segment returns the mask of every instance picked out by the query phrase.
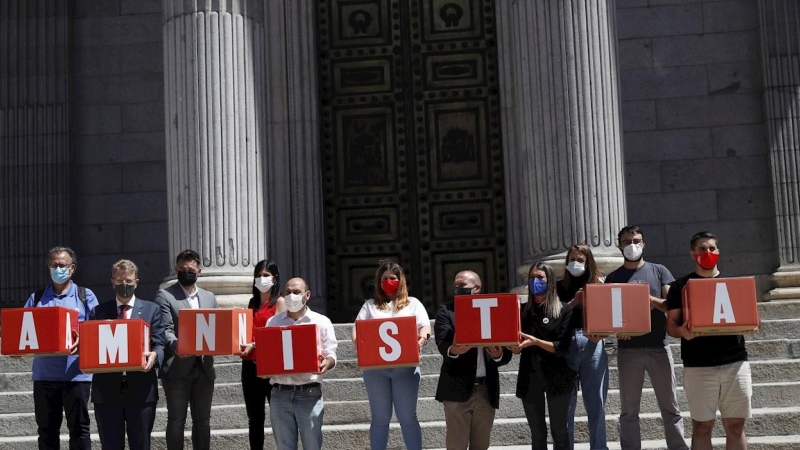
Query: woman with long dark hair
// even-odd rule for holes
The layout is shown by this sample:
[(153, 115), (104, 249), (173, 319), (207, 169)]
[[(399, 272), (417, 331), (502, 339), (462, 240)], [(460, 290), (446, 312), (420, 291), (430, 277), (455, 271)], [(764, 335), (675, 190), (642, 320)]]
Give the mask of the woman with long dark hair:
[(576, 374), (568, 365), (566, 359), (567, 347), (560, 345), (568, 331), (571, 314), (571, 308), (560, 301), (556, 292), (556, 281), (552, 267), (542, 262), (538, 262), (529, 269), (528, 300), (521, 310), (522, 341), (519, 346), (511, 346), (512, 353), (521, 353), (516, 391), (516, 396), (522, 400), (524, 410), (531, 432), (531, 450), (547, 450), (547, 427), (545, 419), (545, 399), (548, 409), (554, 450), (568, 450), (570, 446), (568, 427), (568, 411)]
[[(568, 303), (572, 310), (569, 329), (563, 345), (569, 348), (567, 359), (570, 368), (578, 373), (583, 400), (587, 414), (591, 450), (607, 450), (607, 443), (605, 417), (605, 405), (608, 391), (609, 375), (608, 362), (603, 340), (596, 336), (588, 336), (583, 333), (584, 312), (583, 303), (583, 292), (579, 293), (588, 283), (602, 283), (602, 275), (597, 266), (590, 248), (584, 244), (575, 244), (568, 250), (566, 258), (566, 269), (564, 277), (558, 284), (557, 290), (560, 300)], [(574, 443), (574, 416), (577, 405), (577, 382), (571, 396), (568, 420), (570, 442)]]
[[(400, 425), (406, 450), (421, 450), (422, 446), (421, 428), (417, 416), (417, 403), (421, 373), (419, 367), (375, 369), (362, 371), (371, 411), (370, 440), (370, 450), (385, 450), (388, 444), (389, 428), (393, 407)], [(397, 263), (383, 260), (379, 262), (379, 267), (375, 275), (374, 298), (366, 301), (355, 320), (374, 319), (407, 316), (416, 317), (418, 340), (420, 351), (430, 337), (430, 320), (424, 307), (418, 299), (409, 296), (405, 276), (402, 268)], [(356, 330), (354, 325), (352, 339), (356, 342)]]
[[(257, 376), (255, 356), (253, 352), (255, 344), (251, 343), (242, 347), (242, 357), (241, 381), (249, 426), (249, 441), (251, 450), (256, 449), (262, 450), (264, 445), (264, 430), (266, 414), (266, 402), (270, 400), (271, 386), (268, 378), (261, 378)], [(276, 314), (282, 312), (286, 309), (284, 299), (281, 295), (280, 278), (280, 271), (278, 265), (272, 261), (262, 260), (255, 265), (254, 272), (254, 282), (252, 292), (252, 296), (247, 307), (253, 310), (253, 329), (266, 326), (267, 321)]]

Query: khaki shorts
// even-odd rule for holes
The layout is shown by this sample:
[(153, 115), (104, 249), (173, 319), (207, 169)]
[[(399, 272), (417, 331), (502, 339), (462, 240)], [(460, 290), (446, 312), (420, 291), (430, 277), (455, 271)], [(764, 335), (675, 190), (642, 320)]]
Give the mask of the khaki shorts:
[(750, 366), (747, 360), (720, 366), (706, 367), (684, 367), (683, 384), (688, 403), (690, 415), (693, 420), (701, 422), (710, 421), (716, 419), (716, 411), (719, 410), (722, 418), (751, 418), (751, 407), (752, 387)]

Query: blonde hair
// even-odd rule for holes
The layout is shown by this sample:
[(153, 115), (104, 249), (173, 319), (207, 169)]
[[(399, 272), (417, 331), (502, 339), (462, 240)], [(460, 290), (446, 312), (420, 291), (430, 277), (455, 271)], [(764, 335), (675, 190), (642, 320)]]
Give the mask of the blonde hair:
[(138, 268), (135, 263), (129, 260), (123, 259), (118, 261), (112, 265), (112, 276), (114, 276), (117, 271), (128, 272), (133, 272), (136, 278), (138, 278)]

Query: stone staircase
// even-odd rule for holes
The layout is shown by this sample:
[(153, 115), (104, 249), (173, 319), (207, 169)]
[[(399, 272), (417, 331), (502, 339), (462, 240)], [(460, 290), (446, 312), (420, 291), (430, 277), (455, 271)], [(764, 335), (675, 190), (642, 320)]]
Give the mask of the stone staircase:
[[(758, 334), (747, 339), (753, 375), (753, 418), (747, 422), (750, 450), (785, 449), (800, 449), (800, 319), (800, 301), (785, 301), (759, 304), (763, 327)], [(335, 326), (339, 345), (339, 363), (324, 382), (325, 408), (324, 447), (334, 449), (368, 449), (369, 407), (355, 356), (355, 350), (349, 339), (351, 325), (343, 324)], [(0, 357), (0, 449), (37, 449), (30, 374), (30, 359), (15, 359)], [(212, 415), (212, 448), (245, 449), (247, 445), (246, 415), (239, 381), (241, 365), (235, 357), (217, 358), (217, 378)], [(529, 433), (520, 401), (513, 396), (519, 359), (515, 357), (501, 372), (502, 399), (492, 434), (492, 443), (496, 448), (529, 449)], [(418, 413), (423, 429), (424, 447), (429, 448), (444, 448), (445, 426), (441, 404), (433, 400), (441, 359), (431, 342), (426, 348), (422, 360), (422, 376)], [(654, 394), (648, 383), (643, 393), (641, 421), (644, 449), (665, 448), (662, 425)], [(610, 448), (617, 449), (619, 402), (615, 351), (610, 349), (611, 383), (607, 407), (607, 427)], [(161, 395), (153, 436), (153, 449), (165, 449), (166, 405)], [(580, 400), (576, 421), (576, 449), (589, 449), (585, 413)], [(392, 423), (389, 448), (404, 448), (398, 424)], [(672, 340), (670, 348), (675, 358), (678, 383), (682, 383), (679, 342)], [(718, 423), (713, 447), (724, 449), (724, 432)], [(275, 448), (268, 417), (266, 448)], [(680, 387), (679, 398), (682, 409), (686, 410), (685, 394)], [(687, 438), (691, 432), (691, 422), (684, 411)], [(65, 449), (67, 437), (65, 425), (62, 429), (62, 440)], [(97, 435), (93, 434), (96, 448), (100, 448)], [(185, 448), (191, 448), (188, 431)], [(97, 432), (92, 414), (92, 433)]]

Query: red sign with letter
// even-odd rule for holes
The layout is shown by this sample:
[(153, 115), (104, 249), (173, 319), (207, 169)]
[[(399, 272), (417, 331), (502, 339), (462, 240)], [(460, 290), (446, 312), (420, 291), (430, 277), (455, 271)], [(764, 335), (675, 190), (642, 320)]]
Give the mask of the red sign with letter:
[(313, 324), (302, 325), (280, 326), (259, 328), (255, 330), (257, 376), (262, 377), (268, 377), (274, 375), (284, 375), (308, 373), (319, 373), (321, 350), (321, 345), (319, 333), (317, 326)]
[(126, 371), (143, 371), (147, 361), (143, 353), (150, 351), (150, 328), (148, 323), (141, 319), (95, 320), (81, 322), (80, 327), (80, 370), (85, 373), (119, 372)]
[(206, 309), (179, 309), (178, 345), (177, 352), (180, 355), (240, 355), (240, 345), (252, 342), (253, 311), (249, 309)]
[(371, 369), (393, 367), (411, 367), (420, 365), (420, 357), (416, 318), (412, 316), (379, 319), (355, 320), (357, 342), (356, 346), (358, 358), (358, 366), (363, 369)]
[(588, 335), (607, 335), (620, 334), (632, 336), (644, 335), (651, 331), (650, 300), (650, 288), (648, 284), (640, 283), (611, 283), (607, 284), (587, 284), (584, 288), (584, 333)]
[(756, 331), (760, 324), (757, 306), (757, 297), (754, 277), (738, 277), (736, 278), (707, 278), (689, 279), (682, 292), (683, 304), (683, 318), (685, 323), (690, 331), (714, 334), (739, 334), (746, 331)]
[(454, 300), (455, 318), (456, 329), (454, 339), (454, 344), (459, 345), (493, 346), (515, 345), (519, 343), (520, 321), (520, 306), (517, 294), (480, 294), (476, 295), (457, 295)]
[(37, 355), (41, 356), (54, 355), (68, 355), (73, 342), (72, 335), (72, 330), (78, 331), (78, 316), (79, 312), (68, 308), (58, 306), (56, 307), (14, 308), (0, 310), (0, 323), (2, 323), (2, 331), (0, 351), (3, 355)]

